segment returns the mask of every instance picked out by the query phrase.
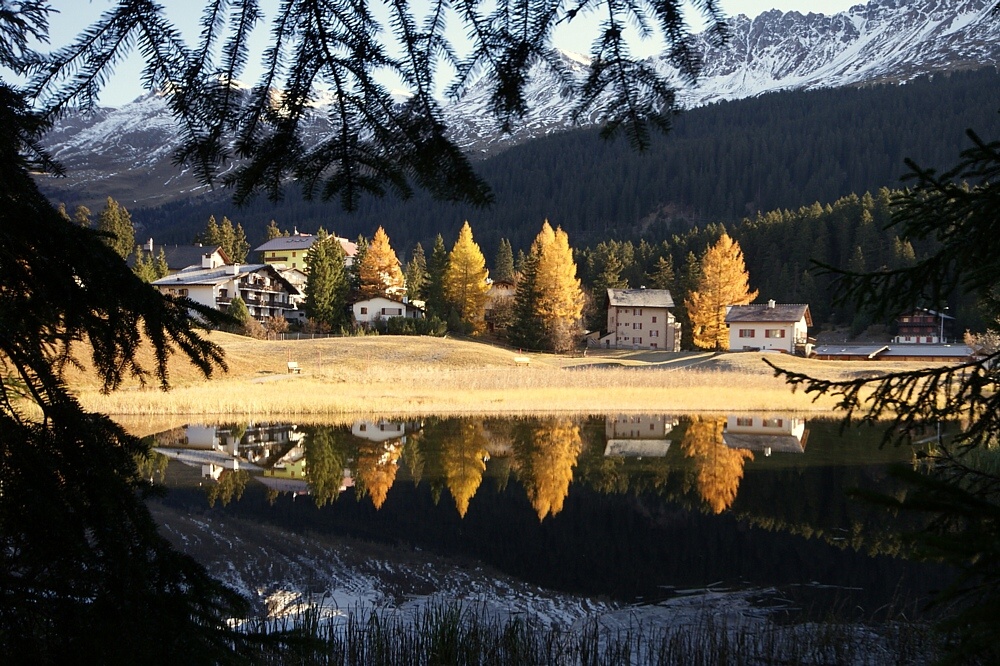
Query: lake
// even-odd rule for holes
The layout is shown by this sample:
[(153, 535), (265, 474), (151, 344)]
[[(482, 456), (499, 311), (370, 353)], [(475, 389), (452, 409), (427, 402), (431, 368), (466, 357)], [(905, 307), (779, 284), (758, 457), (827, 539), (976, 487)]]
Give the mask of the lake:
[[(259, 422), (185, 426), (155, 436), (151, 440), (157, 455), (145, 472), (170, 488), (157, 513), (174, 540), (237, 586), (259, 594), (309, 578), (313, 591), (334, 594), (314, 581), (319, 574), (298, 560), (320, 565), (347, 541), (370, 572), (393, 571), (354, 586), (344, 599), (385, 602), (386, 597), (363, 593), (367, 586), (389, 585), (399, 598), (440, 589), (444, 582), (418, 584), (414, 558), (444, 579), (465, 573), (469, 586), (501, 578), (544, 591), (611, 604), (656, 604), (696, 590), (766, 590), (755, 602), (823, 614), (835, 607), (868, 617), (891, 605), (918, 604), (948, 579), (945, 570), (903, 558), (900, 535), (919, 523), (848, 495), (855, 490), (893, 494), (903, 491), (888, 471), (893, 464), (912, 464), (912, 449), (879, 446), (882, 432), (872, 426), (842, 430), (838, 421), (777, 414), (694, 416), (632, 414), (509, 418), (366, 419), (334, 425)], [(293, 542), (314, 551), (307, 557), (287, 545)], [(410, 563), (403, 573), (391, 567), (396, 559)], [(282, 550), (260, 561), (260, 551)], [(351, 587), (342, 574), (339, 588)]]

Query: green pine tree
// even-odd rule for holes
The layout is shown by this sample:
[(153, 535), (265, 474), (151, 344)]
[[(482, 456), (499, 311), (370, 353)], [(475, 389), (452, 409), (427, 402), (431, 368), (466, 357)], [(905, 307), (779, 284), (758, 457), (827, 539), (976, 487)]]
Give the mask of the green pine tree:
[(116, 201), (108, 196), (105, 207), (98, 217), (97, 230), (109, 234), (105, 239), (105, 243), (124, 259), (128, 257), (134, 249), (135, 239), (135, 233), (131, 217), (128, 211)]
[(515, 276), (514, 258), (511, 244), (508, 239), (502, 238), (499, 245), (495, 260), (494, 269), (492, 273), (494, 282), (514, 282)]
[(342, 245), (334, 239), (321, 227), (310, 250), (308, 272), (308, 280), (305, 287), (305, 310), (308, 317), (329, 330), (341, 330), (347, 325), (346, 312), (346, 300), (348, 292), (348, 283), (345, 265), (345, 256)]
[(244, 263), (250, 251), (250, 247), (244, 230), (241, 224), (238, 223), (235, 228), (230, 257), (234, 263)]
[(405, 281), (407, 290), (407, 294), (410, 300), (423, 300), (423, 291), (428, 279), (426, 259), (422, 245), (418, 242), (414, 247), (410, 261), (407, 264), (405, 274)]
[(448, 252), (440, 233), (436, 237), (430, 260), (427, 264), (427, 280), (424, 291), (425, 307), (428, 317), (435, 316), (442, 320), (447, 321), (449, 313), (445, 296), (445, 276), (448, 265)]

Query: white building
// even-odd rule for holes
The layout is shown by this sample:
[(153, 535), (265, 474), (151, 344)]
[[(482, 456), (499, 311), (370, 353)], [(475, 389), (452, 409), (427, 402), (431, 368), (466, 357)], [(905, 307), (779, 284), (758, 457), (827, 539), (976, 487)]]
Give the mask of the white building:
[(794, 353), (798, 347), (803, 355), (808, 355), (808, 346), (807, 328), (813, 324), (808, 304), (777, 304), (771, 300), (764, 304), (738, 305), (728, 306), (725, 322), (729, 327), (729, 347), (730, 351), (759, 350), (771, 350)]
[(302, 293), (273, 267), (265, 264), (234, 264), (217, 267), (189, 269), (160, 279), (152, 283), (161, 293), (188, 298), (202, 305), (225, 311), (237, 295), (244, 301), (252, 317), (262, 322), (274, 317), (296, 319), (296, 300)]
[(383, 320), (392, 317), (400, 317), (418, 319), (425, 317), (423, 309), (405, 300), (397, 300), (379, 296), (355, 302), (352, 306), (353, 319), (358, 323), (366, 326), (377, 320)]

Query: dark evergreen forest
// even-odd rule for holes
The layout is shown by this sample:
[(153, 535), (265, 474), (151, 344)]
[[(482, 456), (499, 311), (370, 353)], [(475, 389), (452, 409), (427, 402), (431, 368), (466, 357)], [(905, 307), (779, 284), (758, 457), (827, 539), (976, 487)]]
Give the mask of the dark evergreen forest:
[(464, 219), (469, 221), (486, 256), (493, 257), (500, 239), (509, 238), (515, 250), (527, 248), (545, 218), (566, 229), (574, 246), (591, 245), (608, 238), (660, 240), (687, 227), (715, 222), (731, 223), (761, 211), (796, 208), (816, 202), (831, 203), (844, 195), (898, 186), (906, 156), (928, 165), (949, 164), (969, 127), (989, 136), (997, 126), (1000, 103), (1000, 74), (990, 69), (917, 80), (901, 85), (768, 94), (754, 99), (713, 104), (678, 115), (672, 133), (657, 137), (649, 151), (637, 154), (623, 141), (602, 142), (594, 130), (576, 130), (532, 141), (480, 163), (479, 171), (494, 188), (497, 203), (487, 210), (436, 202), (421, 194), (409, 200), (365, 200), (357, 213), (343, 213), (336, 203), (304, 202), (293, 189), (277, 204), (260, 197), (242, 210), (223, 200), (192, 200), (159, 208), (131, 211), (142, 232), (165, 242), (188, 242), (203, 229), (210, 213), (243, 224), (252, 245), (264, 239), (264, 228), (272, 218), (283, 228), (314, 232), (320, 225), (342, 236), (370, 235), (383, 224), (402, 256), (418, 241), (427, 249), (440, 232), (450, 247)]

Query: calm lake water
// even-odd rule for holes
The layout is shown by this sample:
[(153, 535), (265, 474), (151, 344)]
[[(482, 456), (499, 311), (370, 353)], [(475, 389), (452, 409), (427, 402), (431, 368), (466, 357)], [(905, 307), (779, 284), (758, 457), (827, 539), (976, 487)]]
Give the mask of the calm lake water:
[(881, 431), (866, 427), (841, 432), (839, 422), (779, 415), (724, 416), (627, 415), (536, 418), (426, 418), (418, 420), (379, 419), (335, 426), (259, 423), (218, 426), (191, 425), (156, 435), (153, 476), (159, 474), (171, 490), (165, 501), (176, 507), (242, 518), (300, 533), (344, 535), (483, 562), (513, 577), (554, 590), (624, 602), (656, 602), (681, 590), (722, 584), (728, 587), (776, 587), (805, 604), (825, 594), (829, 604), (852, 604), (871, 613), (884, 604), (917, 599), (946, 582), (946, 571), (901, 558), (900, 533), (915, 526), (912, 520), (848, 496), (854, 488), (891, 494), (901, 490), (888, 472), (890, 465), (911, 462), (912, 449), (879, 447)]

